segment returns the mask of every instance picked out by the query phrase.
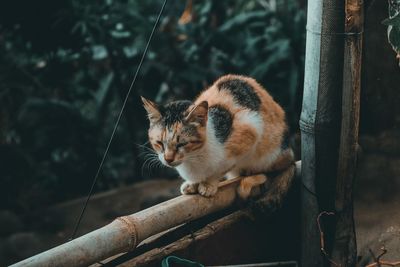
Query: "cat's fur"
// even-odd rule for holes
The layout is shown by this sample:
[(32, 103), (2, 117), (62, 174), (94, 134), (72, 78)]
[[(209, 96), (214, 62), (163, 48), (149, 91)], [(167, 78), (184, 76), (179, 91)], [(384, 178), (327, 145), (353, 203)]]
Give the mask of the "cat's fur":
[[(225, 176), (229, 179), (241, 175), (248, 177), (241, 182), (238, 192), (243, 197), (247, 197), (250, 192), (252, 186), (263, 183), (267, 180), (266, 173), (272, 171), (281, 171), (281, 175), (276, 177), (278, 186), (288, 187), (288, 181), (293, 175), (295, 170), (293, 152), (288, 146), (287, 135), (288, 131), (284, 111), (273, 99), (261, 85), (251, 78), (237, 75), (226, 75), (217, 80), (213, 85), (201, 93), (193, 103), (189, 101), (176, 101), (161, 107), (146, 99), (142, 99), (150, 121), (149, 140), (159, 159), (164, 165), (174, 167), (185, 181), (181, 187), (181, 192), (185, 194), (198, 193), (208, 197), (213, 195), (217, 192), (219, 180)], [(276, 188), (275, 191), (282, 191), (286, 188)]]

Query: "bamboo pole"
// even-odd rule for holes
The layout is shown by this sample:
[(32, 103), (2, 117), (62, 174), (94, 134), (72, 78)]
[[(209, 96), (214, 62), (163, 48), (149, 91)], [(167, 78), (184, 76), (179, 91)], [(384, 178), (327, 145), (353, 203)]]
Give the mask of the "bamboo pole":
[[(320, 235), (317, 225), (317, 218), (321, 211), (333, 211), (335, 207), (335, 192), (337, 173), (338, 151), (340, 137), (341, 95), (343, 69), (344, 37), (344, 0), (308, 0), (308, 7), (304, 90), (302, 111), (300, 120), (302, 151), (302, 189), (301, 193), (302, 203), (302, 254), (301, 258), (302, 266), (313, 267), (330, 266), (329, 262), (321, 252)], [(324, 224), (326, 250), (330, 252), (333, 244), (334, 224)]]
[(101, 260), (123, 252), (133, 250), (142, 241), (151, 236), (186, 222), (191, 221), (226, 208), (230, 206), (234, 203), (236, 196), (236, 189), (241, 177), (220, 183), (218, 192), (214, 197), (206, 198), (199, 195), (183, 195), (131, 215), (120, 217), (115, 220), (111, 223), (103, 227), (71, 241), (37, 255), (31, 257), (13, 265), (15, 267), (29, 266), (46, 267), (54, 266), (58, 267), (83, 266), (87, 266)]
[(359, 121), (360, 99), (361, 77), (362, 40), (363, 22), (363, 0), (346, 0), (345, 9), (345, 41), (344, 56), (343, 79), (342, 104), (341, 139), (340, 138), (338, 172), (337, 177), (335, 206), (337, 217), (335, 239), (334, 246), (332, 252), (332, 259), (342, 267), (349, 266), (355, 266), (357, 254), (355, 230), (353, 214), (353, 189), (354, 179), (356, 172), (356, 164), (358, 141)]
[(226, 181), (220, 184), (219, 192), (213, 198), (207, 198), (197, 195), (183, 195), (165, 202), (159, 204), (134, 214), (117, 218), (111, 223), (103, 227), (64, 244), (15, 264), (11, 266), (18, 267), (27, 266), (48, 267), (53, 266), (57, 267), (86, 266), (119, 253), (133, 250), (140, 242), (153, 235), (178, 225), (204, 216), (231, 206), (234, 202), (236, 197), (236, 190), (240, 177), (233, 180)]
[[(219, 183), (219, 189), (216, 195), (210, 198), (206, 198), (199, 195), (183, 195), (136, 213), (118, 218), (111, 223), (103, 227), (64, 244), (14, 264), (13, 267), (22, 267), (26, 266), (39, 267), (57, 267), (88, 266), (96, 262), (124, 252), (130, 251), (134, 249), (144, 240), (149, 237), (182, 224), (202, 217), (227, 208), (233, 205), (236, 199), (236, 190), (242, 177), (236, 178)], [(300, 175), (301, 171), (301, 163), (299, 160), (296, 164), (296, 176)], [(251, 193), (260, 194), (261, 190), (254, 189)]]

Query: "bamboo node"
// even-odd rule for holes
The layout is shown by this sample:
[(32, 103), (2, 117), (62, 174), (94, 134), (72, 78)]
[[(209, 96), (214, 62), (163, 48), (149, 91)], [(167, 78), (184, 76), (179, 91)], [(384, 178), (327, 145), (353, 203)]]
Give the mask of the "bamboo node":
[(129, 250), (132, 250), (136, 248), (138, 240), (137, 232), (136, 227), (132, 218), (128, 218), (127, 216), (122, 216), (124, 217), (119, 217), (116, 219), (125, 225), (129, 234), (130, 238)]

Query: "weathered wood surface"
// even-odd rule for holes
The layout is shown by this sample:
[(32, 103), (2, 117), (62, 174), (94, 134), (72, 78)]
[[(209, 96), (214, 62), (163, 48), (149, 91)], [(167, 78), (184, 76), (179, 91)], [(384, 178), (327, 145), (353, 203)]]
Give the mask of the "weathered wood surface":
[(228, 210), (184, 225), (157, 237), (157, 238), (146, 241), (134, 251), (124, 254), (119, 257), (106, 260), (100, 263), (104, 266), (128, 266), (157, 267), (161, 265), (161, 260), (168, 256), (173, 255), (199, 262), (207, 266), (216, 265), (227, 265), (243, 263), (280, 261), (285, 260), (299, 260), (300, 238), (300, 223), (299, 197), (300, 181), (299, 176), (291, 189), (280, 210), (276, 211), (265, 210), (257, 205), (263, 201), (257, 201), (246, 205), (244, 209), (233, 212)]
[(335, 239), (332, 254), (332, 259), (341, 266), (355, 266), (356, 262), (357, 254), (356, 240), (353, 213), (353, 190), (354, 178), (356, 174), (359, 125), (360, 103), (361, 77), (362, 41), (363, 23), (363, 0), (347, 0), (345, 6), (345, 37), (342, 98), (342, 115), (337, 178), (335, 208), (337, 217)]
[[(146, 266), (159, 265), (162, 260), (166, 257), (172, 254), (180, 253), (194, 244), (203, 240), (205, 240), (211, 237), (215, 234), (225, 230), (244, 220), (250, 220), (251, 216), (249, 212), (245, 211), (238, 211), (234, 213), (215, 221), (208, 224), (203, 228), (191, 234), (189, 234), (176, 241), (159, 248), (155, 248), (134, 258), (123, 263), (117, 266), (123, 267), (136, 266)], [(211, 250), (209, 253), (213, 253)], [(238, 236), (241, 234), (239, 232)]]
[[(338, 152), (340, 137), (341, 105), (341, 92), (343, 77), (344, 38), (344, 0), (309, 0), (308, 5), (304, 87), (303, 102), (300, 124), (301, 131), (302, 177), (303, 184), (302, 191), (302, 261), (301, 266), (313, 267), (330, 266), (329, 262), (321, 252), (320, 235), (316, 221), (321, 211), (333, 211), (335, 207), (335, 193), (337, 173)], [(335, 230), (334, 224), (324, 221), (324, 229), (326, 233), (326, 250), (330, 252), (332, 248)]]

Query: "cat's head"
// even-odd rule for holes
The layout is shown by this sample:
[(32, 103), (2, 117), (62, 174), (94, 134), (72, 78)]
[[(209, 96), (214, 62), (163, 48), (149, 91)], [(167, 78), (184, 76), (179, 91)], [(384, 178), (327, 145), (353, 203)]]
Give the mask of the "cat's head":
[(198, 150), (201, 149), (206, 141), (206, 131), (208, 108), (208, 102), (204, 101), (197, 105), (194, 104), (190, 101), (185, 100), (172, 102), (162, 107), (157, 106), (155, 103), (142, 97), (143, 104), (147, 112), (150, 123), (148, 134), (151, 145), (157, 154), (160, 161), (165, 165), (171, 167), (175, 167), (185, 161), (191, 160)]

